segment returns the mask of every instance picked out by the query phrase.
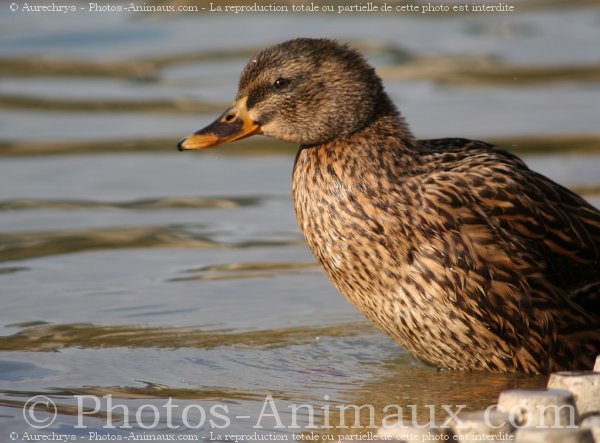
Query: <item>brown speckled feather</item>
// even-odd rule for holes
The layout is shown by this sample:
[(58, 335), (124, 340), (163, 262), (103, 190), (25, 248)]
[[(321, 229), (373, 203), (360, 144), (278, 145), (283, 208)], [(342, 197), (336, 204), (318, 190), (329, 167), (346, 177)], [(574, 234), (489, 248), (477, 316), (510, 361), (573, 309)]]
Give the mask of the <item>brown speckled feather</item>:
[[(482, 142), (460, 139), (425, 140), (407, 147), (398, 139), (376, 140), (377, 125), (391, 126), (385, 117), (351, 139), (302, 149), (297, 158), (293, 179), (297, 216), (310, 246), (335, 284), (360, 311), (417, 357), (438, 367), (503, 371), (547, 372), (572, 368), (590, 368), (600, 347), (600, 323), (597, 303), (599, 275), (600, 213), (578, 196), (529, 169), (519, 158)], [(587, 300), (580, 300), (581, 289), (595, 286), (596, 292), (588, 290)]]

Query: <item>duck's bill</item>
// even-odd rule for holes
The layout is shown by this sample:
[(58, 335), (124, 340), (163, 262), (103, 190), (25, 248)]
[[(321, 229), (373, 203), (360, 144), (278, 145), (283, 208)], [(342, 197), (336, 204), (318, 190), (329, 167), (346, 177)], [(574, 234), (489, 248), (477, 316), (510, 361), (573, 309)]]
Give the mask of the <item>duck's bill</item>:
[(216, 120), (208, 126), (181, 140), (178, 145), (179, 151), (190, 150), (203, 149), (212, 147), (244, 138), (260, 133), (260, 126), (250, 118), (247, 108), (246, 103), (247, 98), (245, 97), (236, 102)]

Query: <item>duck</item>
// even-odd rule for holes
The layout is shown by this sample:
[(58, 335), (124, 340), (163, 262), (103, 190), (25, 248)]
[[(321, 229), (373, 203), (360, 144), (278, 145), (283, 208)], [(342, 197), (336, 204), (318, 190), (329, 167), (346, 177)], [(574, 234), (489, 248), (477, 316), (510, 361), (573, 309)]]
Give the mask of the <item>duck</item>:
[(575, 193), (529, 168), (519, 157), (483, 141), (460, 138), (417, 140), (384, 88), (382, 80), (364, 56), (347, 44), (332, 39), (296, 38), (267, 47), (252, 58), (243, 69), (234, 103), (210, 125), (180, 140), (177, 148), (182, 151), (210, 148), (258, 134), (299, 145), (292, 172), (292, 192), (297, 220), (308, 246), (334, 285), (367, 319), (423, 363), (440, 369), (547, 374), (554, 371), (591, 369), (600, 349), (600, 211)]

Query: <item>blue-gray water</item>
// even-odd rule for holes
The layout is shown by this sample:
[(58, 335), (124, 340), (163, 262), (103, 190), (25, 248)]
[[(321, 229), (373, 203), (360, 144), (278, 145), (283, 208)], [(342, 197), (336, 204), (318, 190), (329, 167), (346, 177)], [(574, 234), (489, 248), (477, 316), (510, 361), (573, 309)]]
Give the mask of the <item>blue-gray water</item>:
[[(544, 378), (433, 371), (414, 361), (400, 347), (370, 327), (328, 281), (307, 250), (294, 218), (289, 184), (295, 149), (260, 139), (202, 153), (182, 154), (174, 149), (178, 139), (210, 122), (234, 97), (239, 72), (254, 51), (284, 39), (299, 36), (324, 36), (347, 40), (365, 52), (384, 78), (386, 87), (419, 137), (458, 136), (499, 140), (524, 155), (530, 166), (600, 203), (600, 149), (598, 140), (600, 101), (600, 7), (590, 6), (517, 8), (514, 14), (417, 16), (253, 14), (228, 15), (80, 13), (76, 14), (12, 13), (6, 4), (0, 5), (0, 290), (0, 436), (35, 431), (24, 419), (22, 407), (33, 395), (47, 395), (58, 407), (56, 421), (42, 432), (72, 433), (89, 439), (88, 431), (128, 435), (122, 410), (114, 412), (115, 429), (106, 429), (107, 397), (130, 408), (132, 430), (140, 434), (171, 433), (163, 407), (170, 397), (180, 410), (192, 404), (190, 424), (200, 424), (199, 407), (209, 414), (198, 430), (181, 425), (182, 415), (175, 413), (176, 431), (207, 440), (214, 434), (269, 432), (290, 436), (308, 425), (309, 415), (301, 412), (299, 428), (290, 428), (289, 405), (374, 404), (379, 418), (384, 405), (466, 404), (470, 409), (492, 404), (500, 390), (514, 386), (542, 386)], [(135, 413), (144, 404), (163, 410), (158, 425), (146, 430), (136, 422)], [(271, 416), (255, 427), (268, 394), (276, 401), (286, 428), (280, 430)], [(210, 426), (210, 407), (225, 408), (230, 422), (224, 430)], [(76, 395), (97, 396), (98, 405), (89, 397), (79, 397), (93, 412), (78, 429)], [(145, 408), (141, 424), (152, 423), (152, 408)], [(51, 416), (42, 410), (36, 417), (43, 420)]]

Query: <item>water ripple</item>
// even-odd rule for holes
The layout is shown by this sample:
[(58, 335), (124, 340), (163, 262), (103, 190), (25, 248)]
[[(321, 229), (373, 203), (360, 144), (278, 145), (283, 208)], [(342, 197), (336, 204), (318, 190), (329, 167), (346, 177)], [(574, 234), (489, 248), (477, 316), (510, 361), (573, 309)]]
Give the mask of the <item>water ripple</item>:
[(0, 233), (0, 261), (24, 260), (30, 258), (95, 250), (112, 249), (160, 247), (183, 248), (221, 249), (226, 248), (249, 248), (263, 246), (297, 246), (305, 244), (296, 236), (283, 237), (279, 239), (245, 239), (237, 241), (216, 240), (217, 232), (207, 231), (205, 226), (175, 225), (162, 225), (160, 226), (127, 226), (111, 228), (78, 229), (44, 232), (21, 232), (6, 234)]
[(322, 337), (344, 337), (353, 336), (375, 331), (372, 326), (363, 322), (322, 326), (281, 328), (244, 332), (229, 330), (208, 331), (199, 329), (128, 326), (107, 326), (88, 324), (48, 324), (29, 327), (13, 335), (0, 337), (0, 351), (54, 351), (65, 348), (116, 348), (120, 347), (137, 348), (198, 348), (207, 349), (224, 346), (246, 347), (271, 349), (314, 342)]
[(190, 269), (183, 272), (192, 275), (172, 278), (168, 280), (173, 282), (201, 280), (220, 280), (235, 279), (258, 278), (266, 278), (278, 276), (284, 274), (291, 274), (302, 273), (307, 269), (319, 269), (318, 262), (310, 261), (312, 262), (261, 262), (235, 263), (210, 265), (195, 269)]
[(217, 208), (222, 209), (231, 209), (258, 205), (264, 201), (266, 197), (249, 197), (171, 197), (136, 200), (120, 202), (105, 202), (90, 200), (58, 199), (21, 199), (0, 201), (0, 211), (29, 210), (45, 209), (58, 210), (113, 209), (141, 210), (164, 209), (180, 209), (184, 208), (205, 209)]

